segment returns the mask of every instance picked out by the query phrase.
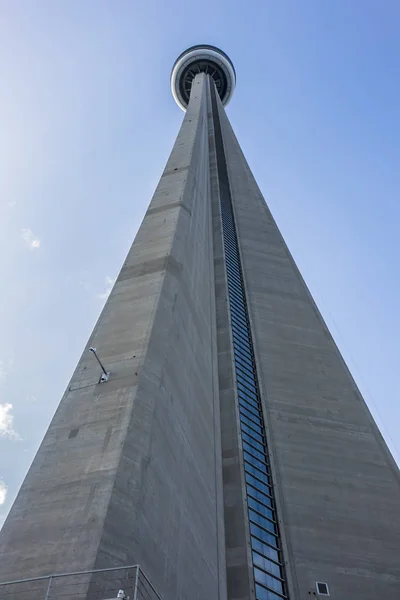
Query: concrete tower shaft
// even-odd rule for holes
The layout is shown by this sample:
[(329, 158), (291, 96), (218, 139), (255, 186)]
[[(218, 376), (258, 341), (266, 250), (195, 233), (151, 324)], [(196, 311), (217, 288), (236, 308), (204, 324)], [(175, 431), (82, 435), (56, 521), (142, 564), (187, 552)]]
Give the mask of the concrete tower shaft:
[[(398, 600), (400, 596), (400, 474), (301, 276), (256, 183), (235, 136), (224, 108), (234, 90), (235, 74), (231, 60), (216, 47), (196, 46), (183, 53), (174, 64), (171, 81), (174, 96), (185, 113), (181, 129), (139, 231), (0, 535), (0, 596), (0, 600), (64, 600), (65, 596), (78, 600), (104, 600), (113, 594), (95, 595), (91, 576), (83, 582), (75, 573), (64, 588), (60, 581), (48, 594), (1, 583), (56, 573), (140, 565), (164, 600), (306, 600), (317, 595), (339, 600)], [(96, 347), (110, 376), (104, 382), (89, 347)]]
[[(9, 515), (0, 534), (0, 582), (49, 574), (140, 564), (164, 600), (226, 598), (218, 380), (214, 306), (215, 302), (209, 166), (208, 94), (201, 74), (170, 156), (134, 242)], [(101, 371), (89, 348), (95, 346), (110, 376), (108, 382), (100, 383)], [(15, 598), (43, 600), (37, 596), (20, 596), (16, 587)], [(74, 585), (69, 580), (69, 589), (59, 591), (62, 598)]]

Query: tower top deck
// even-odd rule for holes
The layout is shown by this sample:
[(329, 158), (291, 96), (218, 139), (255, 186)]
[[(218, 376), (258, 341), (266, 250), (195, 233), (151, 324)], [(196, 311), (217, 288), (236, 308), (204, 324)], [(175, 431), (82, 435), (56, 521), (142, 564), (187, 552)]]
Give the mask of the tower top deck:
[(179, 56), (174, 64), (171, 75), (171, 88), (173, 96), (178, 105), (182, 110), (186, 110), (189, 100), (192, 82), (197, 73), (204, 72), (210, 75), (214, 81), (219, 95), (224, 106), (226, 106), (232, 97), (236, 82), (236, 73), (232, 62), (226, 54), (221, 50), (214, 46), (202, 44), (190, 47), (181, 54)]

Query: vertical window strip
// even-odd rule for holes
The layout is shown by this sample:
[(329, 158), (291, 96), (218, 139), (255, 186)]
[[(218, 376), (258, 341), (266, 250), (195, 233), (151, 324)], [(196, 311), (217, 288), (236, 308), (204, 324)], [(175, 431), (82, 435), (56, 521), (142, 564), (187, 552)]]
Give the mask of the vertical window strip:
[[(246, 337), (246, 348), (247, 362), (252, 364), (252, 388), (251, 397), (258, 410), (260, 436), (249, 428), (250, 422), (244, 420), (242, 411), (241, 425), (243, 446), (262, 461), (258, 467), (264, 464), (267, 472), (268, 456), (264, 422), (258, 387), (258, 381), (245, 291), (228, 175), (214, 85), (211, 81), (211, 95), (220, 197), (223, 242), (225, 254), (225, 262), (232, 331), (235, 349), (239, 350), (244, 342), (242, 335)], [(257, 564), (253, 561), (253, 573), (257, 586), (257, 598), (287, 598), (285, 575), (282, 565), (281, 546), (278, 527), (270, 522), (277, 522), (273, 490), (270, 474), (265, 475), (247, 464), (246, 482), (252, 486), (256, 499), (261, 491), (260, 499), (264, 498), (264, 504), (259, 505), (255, 498), (248, 498), (248, 515), (250, 528), (258, 554)], [(243, 380), (243, 363), (235, 350), (234, 357), (238, 390), (241, 388), (250, 394), (250, 390), (239, 382)], [(238, 328), (235, 324), (235, 318), (240, 320), (241, 330), (245, 329), (245, 333), (237, 334)], [(264, 530), (251, 523), (256, 517), (259, 522), (264, 522)], [(268, 529), (274, 527), (275, 535), (271, 535), (265, 529), (268, 522)], [(271, 498), (269, 508), (264, 506), (267, 499), (266, 493)], [(242, 299), (240, 303), (236, 302), (239, 293)], [(249, 471), (258, 475), (257, 480)], [(258, 508), (258, 515), (251, 509)], [(266, 517), (272, 521), (267, 521)]]

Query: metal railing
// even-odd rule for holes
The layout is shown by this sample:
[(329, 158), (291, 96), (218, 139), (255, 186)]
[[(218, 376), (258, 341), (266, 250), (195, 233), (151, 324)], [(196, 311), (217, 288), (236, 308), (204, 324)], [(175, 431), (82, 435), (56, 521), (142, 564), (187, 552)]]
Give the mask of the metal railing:
[(125, 598), (131, 600), (161, 600), (161, 596), (157, 592), (139, 565), (131, 565), (122, 567), (65, 573), (59, 573), (38, 577), (4, 582), (0, 583), (0, 600), (110, 600), (114, 598)]

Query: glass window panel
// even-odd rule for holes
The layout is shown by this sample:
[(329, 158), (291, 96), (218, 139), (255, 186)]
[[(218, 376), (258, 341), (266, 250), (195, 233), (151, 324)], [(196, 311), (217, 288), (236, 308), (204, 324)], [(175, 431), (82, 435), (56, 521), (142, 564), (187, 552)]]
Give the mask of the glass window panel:
[(253, 456), (245, 451), (244, 452), (244, 456), (245, 460), (249, 462), (255, 466), (260, 470), (268, 474), (268, 468), (265, 462), (260, 462), (262, 461), (258, 460)]
[[(244, 407), (257, 416), (260, 417), (261, 414), (259, 404), (258, 402), (246, 395), (238, 388), (238, 399), (240, 403), (244, 403)], [(250, 406), (253, 410), (252, 410), (248, 407)]]
[(241, 422), (241, 426), (242, 432), (245, 432), (249, 435), (254, 439), (262, 443), (263, 441), (263, 437), (243, 422)]
[(240, 329), (233, 324), (232, 323), (232, 327), (233, 335), (240, 339), (240, 341), (250, 348), (248, 332), (242, 333)]
[[(223, 217), (227, 222), (232, 223), (233, 223), (233, 216), (232, 209), (228, 200), (228, 196), (224, 193), (222, 199), (222, 204), (221, 206)], [(225, 191), (223, 192), (228, 192), (227, 188), (223, 190)]]
[(232, 311), (231, 318), (236, 322), (237, 322), (248, 329), (249, 325), (246, 319), (246, 317), (244, 313), (236, 311)]
[[(247, 375), (248, 375), (253, 378), (255, 378), (255, 375), (253, 361), (249, 361), (247, 358), (247, 362), (243, 361), (239, 362), (237, 366), (242, 371)], [(235, 355), (235, 360), (236, 358), (236, 353)]]
[(264, 473), (263, 473), (257, 469), (251, 464), (245, 463), (245, 465), (246, 471), (253, 475), (268, 485), (270, 485), (270, 478)]
[(232, 240), (236, 239), (236, 235), (234, 229), (234, 224), (232, 216), (232, 213), (230, 212), (231, 208), (227, 206), (226, 208), (226, 212), (223, 213), (223, 217), (224, 235), (225, 233), (224, 238), (226, 237)]
[[(245, 319), (246, 314), (244, 308), (244, 302), (239, 294), (234, 290), (229, 290), (229, 296), (231, 303), (231, 317), (234, 319)], [(234, 303), (231, 301), (234, 300)]]
[(256, 448), (257, 450), (262, 451), (264, 450), (264, 448), (263, 444), (260, 443), (255, 440), (247, 434), (246, 433), (242, 433), (242, 436), (243, 440), (247, 442)]
[(248, 360), (252, 361), (252, 356), (251, 352), (246, 351), (236, 347), (234, 349), (235, 355), (239, 354), (239, 356), (243, 356)]
[(243, 280), (242, 280), (240, 268), (238, 263), (235, 264), (227, 262), (226, 266), (226, 270), (228, 278), (228, 281), (233, 282), (235, 282), (238, 287), (239, 287), (242, 292), (243, 290)]
[(228, 292), (230, 303), (232, 304), (239, 310), (243, 312), (244, 312), (244, 301), (243, 296), (235, 291), (236, 290), (229, 289), (229, 294)]
[[(256, 382), (256, 379), (254, 373), (247, 367), (244, 368), (238, 365), (237, 372), (238, 375), (241, 376), (246, 377), (245, 381), (249, 388), (249, 389), (253, 394), (257, 392)], [(236, 342), (234, 339), (234, 344), (236, 344)], [(255, 389), (256, 391), (254, 391), (254, 387)]]
[(249, 516), (250, 520), (263, 528), (276, 535), (276, 529), (274, 523), (273, 523), (257, 513), (249, 509)]
[(247, 492), (248, 494), (253, 497), (258, 501), (265, 504), (269, 507), (272, 508), (272, 499), (261, 492), (260, 492), (250, 485), (246, 485)]
[(239, 339), (235, 332), (232, 332), (232, 338), (233, 348), (242, 352), (247, 353), (250, 358), (251, 356), (251, 349), (249, 343), (244, 343), (243, 339)]
[(249, 360), (243, 358), (238, 356), (236, 352), (235, 353), (234, 357), (235, 363), (235, 364), (244, 370), (245, 369), (246, 369), (250, 372), (252, 372), (252, 366)]
[(240, 398), (239, 399), (239, 405), (251, 413), (254, 414), (255, 417), (259, 416), (260, 413), (259, 413), (258, 409), (253, 406)]
[[(250, 474), (246, 472), (245, 477), (247, 482), (251, 485), (265, 494), (271, 496), (271, 490), (269, 486), (263, 483)], [(245, 435), (247, 434), (243, 434), (241, 435)]]
[(235, 332), (232, 332), (232, 340), (234, 349), (237, 349), (243, 352), (246, 352), (251, 358), (251, 348), (249, 343), (248, 342), (244, 342), (243, 338), (239, 338)]
[(238, 333), (238, 331), (232, 328), (232, 337), (233, 347), (242, 351), (247, 352), (251, 357), (251, 345), (250, 341), (248, 337), (246, 338), (242, 335)]
[(270, 518), (273, 519), (274, 515), (273, 511), (269, 508), (258, 502), (253, 498), (249, 496), (248, 495), (247, 501), (248, 499), (248, 506), (253, 508), (257, 510), (257, 511)]
[(236, 371), (236, 379), (238, 383), (240, 382), (244, 387), (255, 394), (256, 394), (256, 390), (255, 383), (252, 384), (247, 378), (240, 373), (240, 371)]
[(256, 583), (256, 600), (282, 600), (280, 596), (279, 596), (273, 592), (264, 588), (260, 585)]
[[(249, 417), (244, 414), (244, 410), (245, 409), (241, 408), (240, 413), (240, 420), (244, 423), (254, 431), (258, 433), (262, 433), (263, 431), (261, 427), (252, 421)], [(250, 415), (254, 418), (256, 418), (255, 415)]]
[(243, 289), (239, 281), (228, 271), (228, 283), (229, 293), (233, 292), (237, 293), (240, 298), (243, 294)]
[(228, 248), (225, 246), (225, 265), (226, 269), (231, 268), (235, 270), (236, 272), (240, 273), (240, 263), (238, 259), (236, 243), (233, 240), (232, 242), (228, 241), (227, 244)]
[[(224, 231), (225, 236), (224, 236), (230, 243), (234, 243), (236, 240), (236, 233), (234, 223), (232, 219), (232, 215), (227, 213), (226, 214), (223, 219)], [(237, 246), (236, 248), (236, 254), (237, 252)]]
[(226, 227), (228, 228), (235, 233), (235, 228), (234, 224), (233, 215), (231, 211), (231, 208), (227, 202), (225, 209), (224, 208), (225, 212), (223, 214), (223, 218), (224, 228)]
[(248, 329), (238, 324), (232, 320), (231, 325), (233, 331), (238, 333), (240, 335), (247, 341), (249, 340), (249, 334)]
[(243, 289), (241, 274), (240, 272), (239, 265), (237, 264), (231, 264), (227, 263), (226, 268), (227, 273), (228, 281), (236, 284), (241, 292)]
[(242, 330), (244, 329), (246, 332), (247, 337), (248, 337), (248, 333), (249, 331), (247, 326), (240, 322), (238, 317), (236, 315), (235, 317), (235, 312), (231, 310), (231, 325), (233, 326), (240, 327), (241, 331)]
[(237, 314), (244, 318), (246, 314), (245, 307), (245, 300), (242, 292), (239, 292), (233, 285), (231, 288), (230, 282), (228, 288), (228, 293), (230, 301), (231, 311), (233, 314)]
[(244, 352), (240, 349), (234, 344), (234, 356), (235, 360), (240, 367), (244, 370), (245, 369), (249, 371), (250, 373), (254, 373), (254, 368), (253, 364), (254, 364), (249, 351)]
[(255, 376), (251, 368), (247, 365), (244, 366), (236, 363), (236, 369), (244, 376), (245, 376), (252, 381), (255, 381)]
[(237, 240), (235, 236), (230, 234), (230, 233), (225, 227), (227, 235), (229, 233), (229, 240), (226, 235), (224, 240), (225, 248), (225, 254), (226, 262), (231, 261), (231, 262), (238, 261), (238, 251)]
[(243, 314), (244, 310), (244, 300), (243, 290), (233, 281), (231, 277), (228, 277), (228, 289), (229, 297), (231, 298), (233, 297), (238, 299), (241, 304), (243, 303), (241, 307), (241, 311)]
[(236, 375), (236, 381), (238, 393), (239, 397), (258, 409), (261, 414), (261, 406), (257, 395), (256, 388), (253, 388), (253, 392), (245, 383), (245, 379), (239, 375)]
[(233, 323), (232, 324), (232, 332), (234, 343), (236, 347), (239, 343), (241, 348), (243, 344), (248, 352), (250, 351), (250, 339), (247, 333), (241, 332), (237, 326)]
[(234, 294), (241, 299), (243, 298), (243, 289), (240, 284), (241, 283), (235, 279), (229, 271), (228, 273), (228, 287), (229, 295), (233, 295)]
[(239, 364), (238, 363), (237, 367), (240, 372), (245, 376), (249, 378), (252, 382), (255, 382), (255, 376), (254, 369), (248, 365), (243, 366)]
[(268, 559), (253, 551), (252, 554), (253, 560), (253, 564), (269, 572), (278, 577), (282, 578), (281, 567), (277, 564)]
[(251, 374), (251, 373), (247, 375), (246, 374), (243, 370), (238, 367), (236, 367), (236, 379), (240, 381), (245, 385), (249, 385), (249, 392), (251, 387), (253, 389), (256, 391), (251, 393), (257, 393), (257, 389), (255, 381)]
[(225, 219), (223, 223), (224, 236), (225, 258), (228, 259), (234, 259), (237, 257), (238, 253), (237, 238), (233, 233), (229, 222)]
[(253, 391), (252, 391), (241, 383), (238, 383), (238, 389), (240, 389), (242, 391), (244, 396), (251, 399), (252, 401), (257, 403), (257, 407), (258, 405), (258, 398), (255, 392)]
[(242, 321), (242, 317), (238, 316), (234, 313), (232, 313), (231, 316), (231, 324), (236, 326), (245, 331), (249, 334), (249, 329), (247, 324), (243, 319)]
[(246, 330), (248, 334), (248, 327), (244, 325), (244, 324), (240, 322), (240, 319), (244, 318), (244, 314), (242, 311), (238, 311), (234, 305), (233, 307), (231, 302), (231, 325), (235, 324), (237, 326), (241, 326), (241, 327), (246, 329)]
[(241, 316), (245, 317), (246, 313), (245, 305), (243, 295), (239, 294), (234, 291), (231, 291), (233, 292), (229, 294), (231, 311), (240, 315)]
[(237, 333), (243, 337), (247, 345), (249, 343), (250, 337), (248, 328), (244, 326), (239, 323), (233, 318), (231, 320), (231, 326), (233, 333)]
[[(224, 219), (224, 238), (232, 244), (236, 242), (236, 233), (234, 224), (232, 219), (232, 215), (227, 213)], [(237, 254), (237, 247), (236, 245), (236, 251), (235, 251)]]
[(266, 557), (276, 561), (279, 561), (279, 554), (277, 550), (268, 545), (263, 543), (259, 540), (253, 537), (251, 537), (251, 542), (252, 548), (262, 554)]
[(242, 289), (238, 289), (232, 284), (234, 283), (231, 277), (228, 277), (228, 289), (229, 295), (230, 297), (234, 297), (238, 300), (241, 312), (244, 312), (244, 300), (243, 291)]
[(243, 308), (239, 306), (237, 300), (231, 297), (229, 298), (230, 302), (230, 307), (231, 315), (234, 316), (237, 314), (244, 316), (245, 312), (241, 309)]
[[(256, 388), (254, 384), (253, 385), (247, 384), (247, 380), (246, 383), (242, 382), (241, 383), (241, 387), (244, 394), (247, 395), (255, 401), (258, 402), (257, 388)], [(240, 372), (239, 375), (240, 377)]]
[(231, 305), (231, 319), (235, 321), (236, 322), (241, 322), (244, 327), (245, 324), (247, 328), (247, 326), (246, 315), (244, 311), (240, 310), (239, 311), (236, 307)]
[(277, 540), (275, 536), (261, 528), (257, 525), (251, 522), (250, 523), (250, 530), (251, 534), (261, 539), (261, 541), (265, 542), (272, 545), (272, 546), (276, 546), (277, 544)]
[(244, 441), (243, 442), (243, 447), (245, 450), (261, 460), (265, 460), (265, 456), (263, 452), (260, 452), (255, 449)]
[[(249, 462), (250, 464), (247, 470), (256, 477), (269, 485), (272, 485), (270, 476), (268, 472), (266, 464), (263, 464), (252, 457), (252, 458)], [(257, 462), (257, 466), (252, 464)], [(247, 457), (244, 458), (247, 460)]]
[(226, 269), (227, 269), (228, 279), (232, 281), (236, 281), (236, 282), (240, 289), (244, 289), (242, 287), (242, 280), (238, 263), (231, 263), (233, 262), (227, 260)]
[(239, 377), (250, 386), (255, 389), (257, 389), (255, 379), (252, 373), (245, 374), (244, 370), (243, 370), (238, 367), (236, 370), (237, 377)]
[(248, 358), (243, 359), (242, 357), (238, 357), (237, 353), (235, 351), (234, 356), (235, 365), (239, 368), (244, 371), (246, 370), (250, 373), (252, 373), (252, 367)]
[(259, 569), (255, 566), (254, 571), (255, 578), (257, 582), (265, 585), (277, 592), (281, 594), (285, 593), (284, 592), (282, 582), (276, 579), (270, 575)]
[(259, 433), (263, 433), (263, 428), (261, 424), (259, 419), (252, 413), (248, 411), (244, 408), (240, 407), (240, 416), (241, 420), (242, 420), (253, 429)]
[(243, 424), (244, 430), (245, 430), (247, 434), (251, 436), (254, 440), (263, 444), (264, 440), (263, 435), (257, 432), (255, 428), (251, 427), (244, 423)]
[(237, 373), (237, 378), (240, 378), (241, 384), (245, 387), (246, 391), (250, 391), (249, 392), (257, 397), (257, 390), (254, 379), (250, 382), (246, 379), (239, 373)]
[(249, 339), (249, 331), (247, 327), (242, 325), (239, 323), (233, 318), (231, 320), (231, 326), (233, 331), (236, 332), (244, 338), (247, 343)]
[[(239, 297), (239, 304), (234, 306), (233, 307), (231, 303), (231, 313), (233, 317), (234, 317), (242, 319), (247, 325), (247, 311), (246, 313), (243, 297), (241, 294), (236, 294), (236, 297)], [(235, 294), (235, 289), (234, 292)]]
[(242, 400), (248, 403), (255, 408), (261, 413), (261, 407), (257, 396), (249, 391), (249, 390), (242, 385), (242, 383), (237, 381), (237, 387), (239, 400)]
[[(228, 287), (228, 291), (229, 293), (229, 297), (233, 299), (236, 299), (238, 304), (238, 308), (243, 312), (245, 311), (244, 304), (244, 299), (242, 291), (237, 291), (232, 287)], [(229, 286), (229, 282), (228, 280), (228, 285)]]
[[(238, 271), (240, 271), (240, 263), (238, 259), (236, 243), (233, 240), (232, 242), (228, 242), (228, 246), (229, 252), (226, 252), (225, 254), (226, 263), (226, 267), (232, 267), (236, 269)], [(226, 248), (225, 248), (225, 252), (228, 249)]]

